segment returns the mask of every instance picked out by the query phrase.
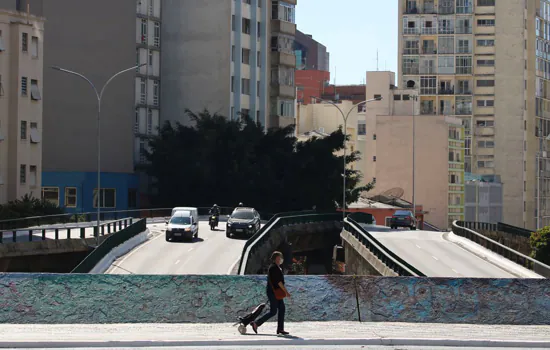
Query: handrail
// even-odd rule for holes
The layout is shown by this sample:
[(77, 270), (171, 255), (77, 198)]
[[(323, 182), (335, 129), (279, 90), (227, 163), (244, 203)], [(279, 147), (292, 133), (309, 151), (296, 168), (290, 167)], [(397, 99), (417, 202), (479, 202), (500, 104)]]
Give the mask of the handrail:
[(238, 275), (244, 275), (249, 256), (253, 247), (261, 242), (266, 236), (269, 231), (276, 227), (280, 223), (281, 219), (318, 215), (324, 215), (322, 214), (318, 214), (314, 211), (303, 211), (299, 212), (289, 212), (276, 214), (255, 234), (245, 243), (239, 264)]
[(499, 254), (508, 259), (546, 278), (550, 278), (550, 266), (547, 265), (521, 253), (516, 251), (485, 236), (468, 228), (460, 226), (461, 221), (454, 221), (452, 225), (452, 230), (454, 234), (468, 239), (483, 246), (488, 249)]
[(401, 276), (427, 277), (427, 276), (387, 248), (375, 238), (365, 229), (361, 225), (348, 216), (344, 221), (344, 228), (350, 228), (354, 230), (354, 232), (348, 231), (357, 238), (378, 258), (386, 265)]

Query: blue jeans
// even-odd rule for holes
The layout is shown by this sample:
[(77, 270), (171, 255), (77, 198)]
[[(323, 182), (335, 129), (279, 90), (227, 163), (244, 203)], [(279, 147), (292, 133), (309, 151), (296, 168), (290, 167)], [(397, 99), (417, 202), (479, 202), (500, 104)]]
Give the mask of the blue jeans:
[(267, 292), (268, 300), (269, 298), (270, 308), (269, 312), (262, 316), (256, 323), (258, 327), (260, 326), (268, 320), (278, 314), (278, 322), (277, 331), (283, 331), (284, 329), (285, 306), (284, 300), (276, 300), (274, 293), (270, 287), (268, 287)]

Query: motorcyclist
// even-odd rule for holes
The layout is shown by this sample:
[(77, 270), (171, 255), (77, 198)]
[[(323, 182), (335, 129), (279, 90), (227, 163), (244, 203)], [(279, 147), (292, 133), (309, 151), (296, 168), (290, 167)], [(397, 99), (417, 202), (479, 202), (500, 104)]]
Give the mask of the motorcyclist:
[(220, 210), (217, 204), (214, 204), (212, 208), (210, 209), (209, 214), (214, 216), (219, 217), (220, 215)]

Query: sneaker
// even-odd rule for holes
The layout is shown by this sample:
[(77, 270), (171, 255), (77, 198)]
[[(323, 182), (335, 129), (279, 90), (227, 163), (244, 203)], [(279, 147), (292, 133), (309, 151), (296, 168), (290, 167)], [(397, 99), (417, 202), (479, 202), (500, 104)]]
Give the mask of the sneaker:
[(257, 335), (258, 333), (258, 327), (256, 323), (257, 322), (251, 322), (251, 324), (250, 324), (253, 330)]
[(278, 334), (285, 335), (289, 335), (289, 332), (283, 331), (278, 330), (277, 333)]

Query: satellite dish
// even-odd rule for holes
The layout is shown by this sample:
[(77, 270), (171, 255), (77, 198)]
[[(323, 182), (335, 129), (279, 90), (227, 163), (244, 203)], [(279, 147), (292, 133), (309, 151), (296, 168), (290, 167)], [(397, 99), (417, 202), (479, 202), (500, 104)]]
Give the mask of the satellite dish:
[(401, 198), (404, 194), (404, 190), (401, 188), (395, 187), (397, 188), (393, 188), (382, 193), (383, 196), (391, 197), (392, 198)]

